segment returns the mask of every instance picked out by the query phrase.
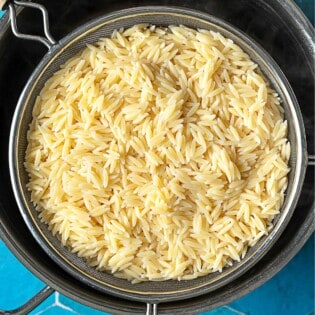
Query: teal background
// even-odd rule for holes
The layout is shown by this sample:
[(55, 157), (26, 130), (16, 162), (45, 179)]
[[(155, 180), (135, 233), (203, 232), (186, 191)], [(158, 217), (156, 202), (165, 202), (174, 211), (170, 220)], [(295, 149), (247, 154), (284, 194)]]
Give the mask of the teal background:
[[(206, 312), (201, 315), (277, 315), (314, 315), (314, 234), (297, 255), (275, 276), (260, 287), (249, 294), (229, 304), (214, 310)], [(19, 306), (25, 302), (41, 289), (46, 285), (36, 277), (21, 264), (0, 239), (0, 309), (13, 309)], [(64, 315), (71, 314), (90, 315), (105, 314), (90, 308), (76, 302), (56, 292), (29, 314), (32, 315)], [(314, 25), (314, 0), (296, 0), (296, 2)], [(0, 19), (3, 14), (0, 10)]]

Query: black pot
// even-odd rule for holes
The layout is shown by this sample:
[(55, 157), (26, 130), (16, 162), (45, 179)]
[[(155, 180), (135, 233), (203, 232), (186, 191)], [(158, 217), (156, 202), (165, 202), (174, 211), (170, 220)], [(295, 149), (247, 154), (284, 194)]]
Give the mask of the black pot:
[[(180, 5), (210, 13), (228, 21), (246, 32), (263, 46), (278, 63), (289, 80), (301, 106), (307, 135), (309, 154), (314, 152), (314, 119), (313, 92), (314, 76), (312, 64), (312, 28), (291, 1), (286, 1), (205, 1), (160, 1), (92, 1), (79, 1), (42, 1), (50, 13), (53, 34), (59, 39), (87, 20), (111, 11), (138, 5), (150, 5), (155, 4)], [(20, 93), (32, 71), (45, 53), (45, 49), (39, 44), (19, 40), (13, 37), (6, 16), (0, 23), (0, 79), (0, 114), (4, 119), (0, 127), (1, 137), (1, 163), (0, 167), (2, 176), (0, 195), (0, 225), (2, 238), (22, 262), (38, 276), (56, 290), (80, 302), (102, 310), (114, 313), (144, 313), (145, 304), (128, 301), (110, 296), (86, 286), (66, 273), (46, 255), (33, 239), (18, 211), (9, 183), (8, 164), (6, 154), (8, 137), (13, 111)], [(314, 183), (313, 168), (309, 166), (301, 196), (294, 214), (288, 226), (278, 241), (263, 259), (241, 277), (229, 284), (211, 293), (191, 299), (159, 305), (159, 313), (195, 313), (210, 309), (229, 302), (252, 290), (267, 280), (285, 265), (302, 246), (313, 230), (314, 208)], [(23, 31), (32, 33), (41, 29), (40, 17), (31, 11), (23, 10), (19, 16), (19, 26)], [(61, 13), (60, 8), (65, 8)]]

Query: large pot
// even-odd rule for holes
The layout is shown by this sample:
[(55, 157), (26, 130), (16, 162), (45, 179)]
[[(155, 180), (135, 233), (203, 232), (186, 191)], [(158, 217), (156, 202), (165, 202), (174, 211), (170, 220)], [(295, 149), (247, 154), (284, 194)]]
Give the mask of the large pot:
[[(213, 299), (211, 303), (215, 302), (214, 303), (213, 305), (215, 305), (215, 304), (216, 298), (215, 300), (216, 293), (224, 292), (225, 294), (228, 293), (231, 288), (235, 288), (235, 284), (233, 284), (235, 281), (230, 284), (224, 287), (219, 290), (217, 290), (212, 293)], [(106, 309), (106, 306), (103, 304), (111, 304), (113, 299), (114, 301), (115, 299), (116, 298), (112, 298), (106, 295), (106, 299), (107, 300), (103, 301), (98, 300), (98, 303), (94, 303), (93, 305), (97, 307), (99, 307), (98, 306)], [(206, 297), (206, 295), (204, 295), (195, 299), (187, 300), (184, 302), (176, 302), (179, 303), (185, 303), (183, 304), (191, 303), (191, 305), (194, 305), (196, 302), (204, 297)], [(90, 289), (87, 286), (86, 291), (84, 289), (82, 293), (80, 289), (77, 295), (78, 296), (84, 299), (84, 297)], [(163, 312), (164, 307), (170, 307), (170, 305), (165, 304), (161, 304), (160, 308), (160, 312), (164, 313)], [(61, 291), (66, 289), (67, 288), (67, 284), (68, 283), (64, 282), (62, 283), (61, 284)], [(7, 231), (8, 233), (7, 225), (5, 224), (3, 224), (4, 230), (4, 234), (5, 236)], [(93, 295), (100, 297), (100, 293), (99, 293), (94, 290), (93, 291)], [(134, 304), (135, 310), (131, 312), (135, 313), (137, 308), (139, 310), (137, 303)], [(76, 280), (75, 279), (70, 277), (70, 282), (76, 282)], [(123, 300), (119, 300), (119, 303), (127, 303)], [(12, 231), (9, 231), (11, 235), (14, 234)], [(304, 50), (307, 51), (307, 44)], [(130, 305), (126, 308), (130, 310)], [(55, 269), (50, 270), (49, 268), (49, 272), (54, 270)], [(172, 305), (176, 305), (176, 303), (172, 303)], [(122, 312), (124, 308), (121, 304), (122, 308)], [(52, 278), (55, 279), (56, 275)], [(193, 310), (196, 311), (194, 306)], [(272, 250), (276, 247), (272, 247), (274, 248), (270, 251), (272, 252)], [(112, 308), (110, 311), (114, 311)], [(305, 30), (304, 31), (304, 33), (307, 33)], [(186, 313), (187, 311), (187, 306), (186, 307)], [(179, 311), (181, 308), (182, 307), (179, 307)], [(280, 241), (283, 236), (282, 236), (279, 241)], [(256, 266), (255, 264), (255, 268), (257, 268)], [(242, 277), (243, 278), (246, 274)], [(227, 299), (226, 301), (223, 302), (227, 302)], [(69, 276), (66, 277), (69, 278)], [(48, 283), (50, 282), (48, 281), (47, 281)], [(206, 307), (209, 308), (209, 307), (210, 306)], [(307, 35), (306, 38), (307, 40)], [(37, 248), (39, 251), (38, 247)], [(269, 252), (268, 255), (270, 254)], [(54, 271), (53, 274), (55, 273)], [(102, 293), (101, 296), (103, 295)], [(101, 298), (102, 299), (105, 297)]]

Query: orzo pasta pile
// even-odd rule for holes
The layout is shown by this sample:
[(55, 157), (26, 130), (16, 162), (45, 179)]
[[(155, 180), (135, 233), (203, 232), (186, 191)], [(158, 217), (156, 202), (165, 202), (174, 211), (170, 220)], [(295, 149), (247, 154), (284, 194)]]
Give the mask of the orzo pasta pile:
[(111, 38), (100, 39), (95, 45), (89, 45), (81, 53), (65, 63), (48, 81), (37, 99), (29, 132), (25, 164), (30, 179), (28, 187), (41, 217), (65, 245), (96, 267), (135, 282), (149, 280), (190, 279), (213, 272), (242, 259), (248, 247), (253, 245), (272, 228), (272, 221), (283, 203), (289, 169), (290, 145), (286, 137), (287, 126), (278, 97), (261, 74), (256, 64), (232, 41), (215, 32), (204, 30), (194, 30), (181, 26), (158, 27), (147, 25), (137, 25), (125, 30), (115, 31)]

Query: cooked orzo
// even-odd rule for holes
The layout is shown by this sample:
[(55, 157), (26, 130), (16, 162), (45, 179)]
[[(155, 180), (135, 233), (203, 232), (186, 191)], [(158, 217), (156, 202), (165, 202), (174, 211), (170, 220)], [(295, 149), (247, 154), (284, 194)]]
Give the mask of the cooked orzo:
[(248, 249), (272, 229), (272, 221), (283, 203), (289, 169), (290, 144), (287, 139), (287, 124), (284, 120), (279, 98), (260, 72), (257, 65), (232, 41), (213, 31), (192, 29), (182, 26), (171, 26), (164, 28), (148, 25), (137, 25), (128, 29), (115, 31), (110, 38), (102, 38), (94, 45), (88, 45), (84, 50), (67, 62), (49, 79), (37, 98), (29, 131), (25, 163), (29, 178), (28, 188), (41, 218), (62, 243), (97, 268), (136, 282), (149, 280), (190, 279), (217, 271), (242, 259)]

